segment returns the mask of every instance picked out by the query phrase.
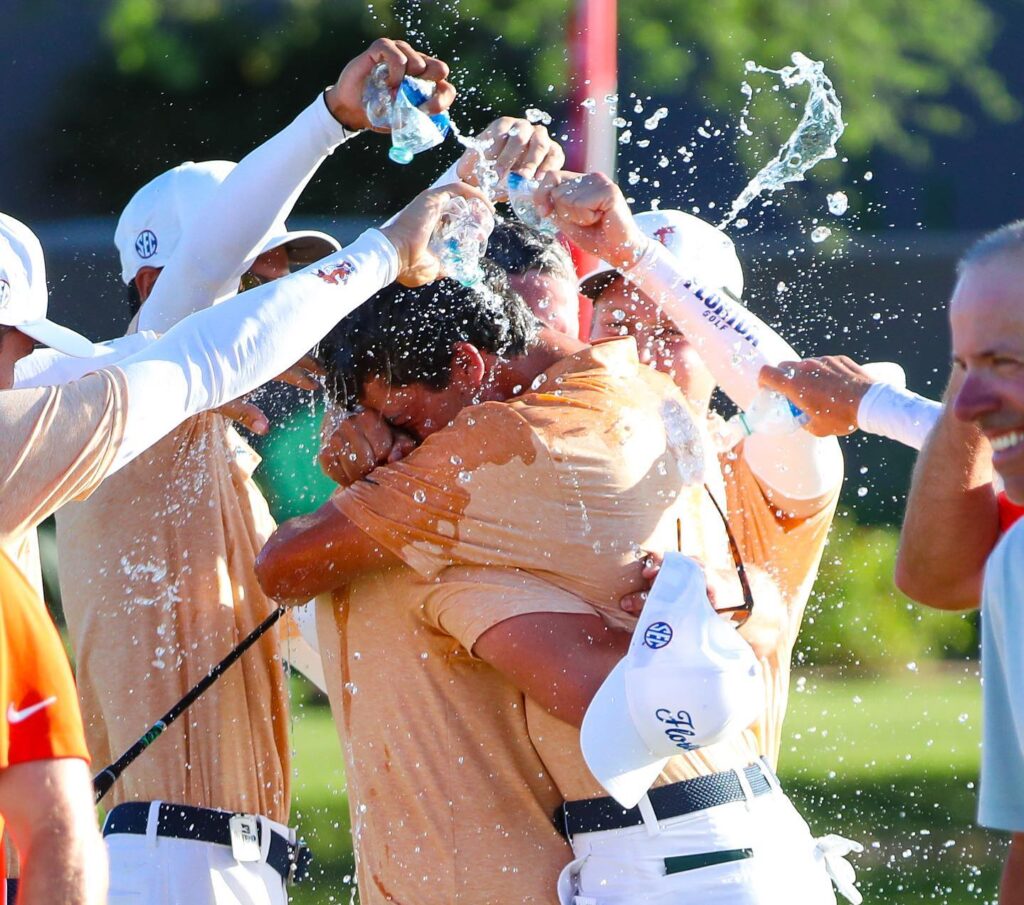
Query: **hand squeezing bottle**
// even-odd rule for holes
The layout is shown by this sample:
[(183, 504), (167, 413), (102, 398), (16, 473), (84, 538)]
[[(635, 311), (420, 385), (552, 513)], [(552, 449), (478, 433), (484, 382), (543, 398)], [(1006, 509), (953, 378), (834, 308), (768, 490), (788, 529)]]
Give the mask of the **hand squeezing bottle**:
[[(747, 409), (730, 418), (725, 427), (724, 438), (729, 448), (748, 436), (755, 434), (780, 436), (792, 433), (809, 422), (809, 417), (783, 394), (772, 390), (761, 390)], [(861, 366), (874, 380), (906, 388), (906, 376), (901, 366), (893, 362), (873, 362)]]
[(461, 196), (454, 196), (447, 202), (429, 242), (429, 249), (440, 261), (443, 274), (465, 286), (471, 286), (479, 282), (483, 276), (481, 261), (486, 251), (488, 239), (494, 227), (493, 216), (485, 203), (477, 198), (465, 198)]
[(391, 129), (392, 143), (388, 156), (397, 163), (408, 164), (416, 154), (438, 145), (445, 139), (451, 127), (448, 113), (428, 114), (419, 108), (434, 94), (435, 86), (433, 82), (405, 75), (394, 96), (387, 83), (388, 69), (386, 63), (380, 63), (373, 70), (367, 80), (363, 96), (363, 102), (370, 124), (377, 128)]

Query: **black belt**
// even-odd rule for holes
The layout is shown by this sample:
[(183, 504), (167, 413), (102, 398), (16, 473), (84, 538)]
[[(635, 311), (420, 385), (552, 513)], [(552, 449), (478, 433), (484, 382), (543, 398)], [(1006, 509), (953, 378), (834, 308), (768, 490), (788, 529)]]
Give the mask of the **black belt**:
[[(725, 771), (650, 789), (648, 794), (655, 816), (659, 821), (692, 813), (724, 804), (745, 800), (746, 796), (736, 772)], [(564, 802), (554, 813), (555, 826), (564, 837), (569, 838), (577, 834), (620, 829), (642, 825), (644, 821), (638, 806), (627, 810), (611, 797)], [(770, 793), (773, 787), (768, 778), (769, 768), (760, 762), (745, 767), (743, 771), (754, 797)]]
[[(160, 803), (156, 835), (164, 837), (177, 838), (231, 846), (230, 820), (235, 813), (179, 804)], [(298, 882), (306, 875), (312, 856), (305, 843), (292, 844), (279, 833), (272, 830), (266, 863), (278, 873), (285, 882)], [(146, 835), (150, 808), (150, 802), (132, 802), (118, 805), (109, 812), (103, 827), (103, 837), (113, 834), (127, 834)], [(258, 832), (262, 846), (263, 821), (257, 820)]]

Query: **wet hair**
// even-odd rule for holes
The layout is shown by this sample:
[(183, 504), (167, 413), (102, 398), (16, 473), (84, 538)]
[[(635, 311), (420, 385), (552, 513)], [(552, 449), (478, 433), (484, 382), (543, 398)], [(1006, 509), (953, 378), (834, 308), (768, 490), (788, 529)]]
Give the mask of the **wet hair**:
[(968, 268), (977, 264), (983, 263), (1003, 254), (1014, 253), (1024, 253), (1024, 220), (1018, 220), (992, 231), (974, 243), (961, 258), (957, 265), (957, 274), (962, 275)]
[(482, 263), (485, 279), (469, 289), (448, 278), (413, 289), (394, 284), (380, 291), (343, 320), (321, 341), (317, 355), (327, 373), (327, 392), (336, 403), (351, 408), (360, 398), (367, 382), (378, 377), (398, 387), (422, 382), (434, 389), (442, 389), (450, 383), (452, 355), (457, 342), (468, 342), (485, 352), (504, 357), (522, 355), (530, 348), (540, 325), (521, 297), (510, 288), (505, 271), (486, 259)]
[(554, 237), (533, 229), (516, 218), (497, 223), (488, 241), (486, 257), (497, 264), (510, 275), (520, 276), (528, 272), (536, 272), (576, 282), (576, 276), (571, 257), (565, 247)]

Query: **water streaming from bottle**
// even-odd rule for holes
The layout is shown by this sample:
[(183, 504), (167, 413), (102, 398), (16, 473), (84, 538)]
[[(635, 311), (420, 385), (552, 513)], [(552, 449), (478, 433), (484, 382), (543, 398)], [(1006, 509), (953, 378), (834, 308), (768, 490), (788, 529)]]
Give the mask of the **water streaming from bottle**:
[(756, 174), (733, 202), (729, 212), (719, 225), (721, 229), (733, 221), (737, 215), (763, 193), (779, 191), (789, 182), (804, 180), (806, 173), (821, 160), (836, 157), (835, 147), (845, 128), (840, 102), (830, 79), (826, 76), (822, 62), (812, 60), (799, 51), (792, 54), (793, 65), (779, 70), (770, 69), (748, 61), (746, 68), (748, 72), (766, 73), (779, 76), (787, 89), (804, 84), (808, 85), (809, 91), (803, 114), (796, 128), (775, 157)]

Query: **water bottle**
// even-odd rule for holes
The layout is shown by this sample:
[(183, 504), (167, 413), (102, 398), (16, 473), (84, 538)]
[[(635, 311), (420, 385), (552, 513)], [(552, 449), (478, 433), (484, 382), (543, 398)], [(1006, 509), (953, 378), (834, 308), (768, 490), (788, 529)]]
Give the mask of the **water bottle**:
[(409, 164), (416, 154), (438, 145), (445, 139), (450, 128), (450, 121), (446, 112), (430, 115), (418, 108), (434, 94), (435, 83), (410, 76), (404, 77), (394, 97), (387, 83), (388, 69), (384, 62), (373, 69), (366, 83), (363, 96), (363, 104), (371, 125), (377, 128), (390, 128), (393, 145), (389, 151), (390, 160), (402, 164)]
[[(809, 417), (783, 394), (770, 390), (761, 390), (748, 408), (729, 419), (724, 428), (722, 439), (726, 449), (731, 448), (746, 437), (755, 433), (771, 436), (780, 436), (792, 433), (809, 422)], [(876, 382), (888, 383), (902, 389), (906, 388), (906, 376), (902, 366), (893, 362), (872, 362), (861, 366)]]
[(535, 179), (529, 179), (518, 173), (510, 172), (506, 179), (509, 203), (517, 217), (526, 225), (545, 234), (553, 235), (558, 232), (557, 226), (548, 218), (540, 218), (531, 196), (539, 185), (539, 181)]
[(465, 286), (473, 286), (483, 278), (481, 265), (494, 224), (493, 216), (485, 203), (478, 199), (454, 196), (446, 203), (427, 248), (440, 260), (443, 275), (455, 280)]

